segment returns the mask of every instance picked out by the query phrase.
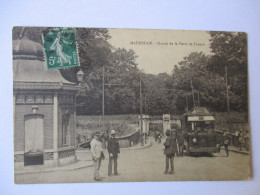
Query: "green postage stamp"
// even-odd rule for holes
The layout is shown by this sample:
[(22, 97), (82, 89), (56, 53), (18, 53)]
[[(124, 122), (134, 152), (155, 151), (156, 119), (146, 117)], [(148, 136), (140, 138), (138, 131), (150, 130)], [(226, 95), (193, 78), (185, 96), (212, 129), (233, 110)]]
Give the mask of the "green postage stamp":
[(44, 46), (45, 50), (45, 54), (47, 69), (64, 68), (70, 67), (79, 66), (79, 60), (77, 46), (75, 36), (75, 29), (73, 28), (63, 28), (61, 29), (52, 29), (48, 31), (45, 31), (42, 33)]

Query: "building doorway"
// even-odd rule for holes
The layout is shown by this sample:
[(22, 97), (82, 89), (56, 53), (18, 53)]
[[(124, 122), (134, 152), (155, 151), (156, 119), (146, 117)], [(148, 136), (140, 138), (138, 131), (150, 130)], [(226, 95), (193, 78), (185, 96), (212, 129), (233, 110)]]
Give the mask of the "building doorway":
[(37, 114), (32, 114), (30, 115), (26, 115), (24, 119), (25, 121), (25, 140), (24, 161), (24, 166), (33, 165), (38, 165), (43, 164), (43, 160), (44, 142), (43, 144), (44, 136), (44, 130), (43, 123), (44, 119), (43, 115)]

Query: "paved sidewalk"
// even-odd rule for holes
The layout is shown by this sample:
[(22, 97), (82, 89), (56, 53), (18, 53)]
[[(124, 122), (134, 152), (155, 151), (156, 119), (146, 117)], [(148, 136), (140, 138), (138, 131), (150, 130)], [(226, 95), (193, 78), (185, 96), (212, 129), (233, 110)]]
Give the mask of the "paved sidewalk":
[(57, 171), (71, 171), (82, 168), (89, 167), (93, 166), (93, 162), (91, 161), (77, 161), (79, 162), (75, 163), (65, 166), (59, 167), (55, 167), (47, 168), (42, 165), (37, 165), (29, 167), (25, 167), (25, 168), (19, 170), (15, 170), (15, 174), (22, 174), (37, 173), (41, 173)]
[[(90, 151), (88, 150), (80, 150), (76, 151), (78, 162), (66, 166), (58, 167), (47, 168), (42, 165), (38, 165), (27, 167), (22, 168), (24, 169), (17, 169), (15, 170), (15, 174), (20, 174), (39, 173), (49, 172), (60, 171), (71, 171), (79, 169), (93, 166), (93, 163)], [(132, 150), (143, 149), (151, 146), (152, 144), (150, 140), (148, 139), (147, 138), (147, 143), (143, 146), (142, 147), (140, 143), (134, 146), (127, 148), (123, 148), (119, 149), (122, 151), (127, 150)], [(105, 156), (108, 157), (108, 153), (106, 149), (105, 152)]]
[[(229, 146), (229, 151), (243, 154), (249, 155), (250, 153), (250, 151), (244, 150), (246, 149), (241, 150), (237, 147), (233, 146)], [(223, 145), (221, 148), (223, 150), (225, 150)]]

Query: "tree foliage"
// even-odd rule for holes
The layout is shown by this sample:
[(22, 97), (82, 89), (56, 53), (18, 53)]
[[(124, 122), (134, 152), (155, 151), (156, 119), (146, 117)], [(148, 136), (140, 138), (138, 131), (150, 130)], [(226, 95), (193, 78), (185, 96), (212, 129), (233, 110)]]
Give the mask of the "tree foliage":
[(172, 75), (172, 86), (175, 90), (171, 94), (172, 100), (173, 98), (177, 110), (179, 114), (185, 111), (185, 109), (193, 109), (194, 105), (197, 106), (205, 106), (214, 109), (221, 110), (225, 108), (221, 105), (224, 103), (225, 90), (224, 86), (225, 86), (224, 78), (207, 70), (207, 66), (210, 58), (209, 56), (205, 56), (202, 52), (198, 53), (194, 52), (188, 56), (183, 59), (184, 60), (178, 63), (180, 64), (175, 66)]
[(171, 78), (167, 73), (161, 73), (157, 75), (149, 74), (142, 74), (142, 83), (143, 91), (142, 89), (143, 109), (145, 114), (154, 115), (160, 115), (174, 111), (173, 107), (170, 106), (171, 100), (169, 95), (171, 91), (171, 89), (169, 89), (169, 85)]
[(102, 90), (103, 70), (104, 72), (104, 78), (105, 88), (104, 92), (105, 100), (104, 102), (105, 106), (105, 114), (116, 114), (137, 113), (138, 107), (138, 79), (139, 72), (135, 60), (137, 56), (133, 50), (129, 50), (118, 48), (113, 48), (107, 41), (110, 37), (107, 29), (77, 29), (78, 42), (81, 65), (82, 69), (85, 74), (83, 85), (83, 91), (78, 98), (79, 105), (82, 103), (86, 106), (79, 107), (78, 112), (84, 114), (88, 114), (97, 115), (102, 113)]
[(246, 33), (238, 32), (208, 32), (211, 36), (210, 42), (211, 44), (211, 48), (213, 55), (210, 62), (208, 64), (208, 68), (214, 73), (224, 76), (225, 65), (227, 68), (227, 78), (230, 95), (230, 101), (231, 109), (239, 111), (243, 111), (247, 112), (248, 108), (248, 78), (247, 55), (247, 37)]
[[(202, 53), (193, 52), (182, 60), (179, 64), (175, 66), (172, 75), (172, 87), (174, 90), (171, 95), (177, 110), (179, 113), (184, 112), (186, 107), (193, 108), (193, 106), (205, 106), (215, 111), (227, 111), (227, 105), (226, 100), (227, 96), (226, 92), (225, 75), (225, 67), (227, 67), (227, 78), (230, 106), (232, 111), (240, 111), (247, 112), (248, 103), (247, 62), (247, 38), (245, 33), (219, 32), (209, 32), (211, 37), (210, 42), (210, 47), (213, 55), (206, 56)], [(193, 87), (193, 94), (191, 93)]]
[[(66, 79), (77, 84), (77, 72), (81, 69), (84, 73), (84, 78), (81, 84), (81, 89), (77, 98), (77, 114), (98, 115), (102, 114), (102, 89), (103, 73), (105, 86), (104, 94), (105, 98), (105, 114), (140, 114), (140, 76), (142, 91), (143, 113), (151, 115), (160, 115), (168, 113), (173, 114), (181, 114), (189, 109), (190, 111), (194, 106), (204, 106), (209, 108), (214, 111), (227, 111), (226, 99), (225, 66), (227, 71), (227, 79), (231, 110), (247, 112), (248, 106), (248, 101), (247, 46), (247, 36), (245, 33), (225, 32), (209, 32), (210, 36), (210, 41), (211, 55), (206, 55), (201, 52), (192, 52), (176, 65), (173, 64), (172, 74), (162, 73), (156, 75), (143, 73), (138, 69), (138, 65), (136, 61), (137, 55), (133, 50), (127, 50), (123, 48), (114, 48), (109, 42), (110, 37), (108, 29), (94, 28), (77, 28), (76, 33), (80, 62), (81, 66), (68, 69), (61, 69), (60, 72)], [(42, 44), (41, 34), (43, 30), (49, 30), (49, 28), (25, 28), (17, 27), (13, 29), (13, 39), (17, 39), (25, 36), (32, 40)]]

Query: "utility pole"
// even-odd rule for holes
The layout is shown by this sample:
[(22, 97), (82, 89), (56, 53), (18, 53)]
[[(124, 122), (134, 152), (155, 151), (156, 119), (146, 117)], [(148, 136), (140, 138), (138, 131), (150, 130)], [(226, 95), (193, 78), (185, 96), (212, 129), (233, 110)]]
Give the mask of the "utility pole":
[(198, 93), (198, 106), (200, 106), (200, 101), (199, 90)]
[(143, 123), (142, 108), (142, 92), (141, 77), (141, 72), (140, 74), (140, 113), (141, 117), (140, 115), (141, 123), (140, 133), (141, 135), (141, 146), (143, 146), (144, 145), (143, 140)]
[(225, 78), (226, 90), (226, 94), (227, 106), (227, 110), (229, 114), (230, 111), (229, 96), (228, 82), (227, 79), (227, 65), (225, 65)]
[[(103, 107), (105, 107), (104, 102), (104, 92), (105, 94), (104, 89), (105, 87), (104, 76), (105, 78), (104, 73), (104, 67), (102, 67), (102, 126), (104, 131), (104, 112), (105, 108)], [(107, 128), (107, 130), (107, 136), (109, 133)]]
[(105, 83), (105, 70), (103, 66), (102, 69), (102, 116), (106, 115), (105, 114), (105, 86), (124, 86), (124, 84), (113, 84)]
[(104, 117), (104, 112), (105, 108), (103, 107), (105, 107), (104, 102), (104, 84), (105, 86), (104, 79), (104, 66), (102, 69), (102, 74), (103, 72), (102, 77), (102, 117)]
[(186, 103), (187, 113), (189, 109), (188, 104), (188, 98), (186, 93)]
[[(103, 127), (104, 130), (104, 123), (105, 107), (105, 86), (123, 86), (123, 84), (113, 84), (105, 83), (105, 68), (103, 65), (102, 70), (102, 111)], [(107, 128), (107, 132), (108, 134), (108, 130)]]
[(229, 127), (229, 131), (231, 131), (231, 124), (230, 121), (231, 123), (230, 118), (230, 111), (229, 96), (228, 82), (227, 79), (227, 66), (225, 63), (225, 77), (226, 91), (226, 98), (227, 104), (228, 118)]
[(190, 80), (192, 91), (193, 102), (194, 108), (195, 110), (195, 101), (193, 88), (192, 79), (190, 77)]
[(147, 114), (147, 110), (146, 97), (146, 93), (144, 93), (145, 99), (145, 114)]

